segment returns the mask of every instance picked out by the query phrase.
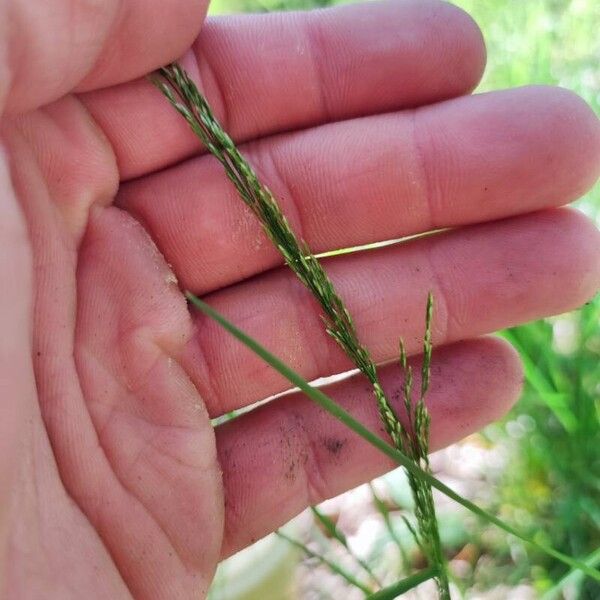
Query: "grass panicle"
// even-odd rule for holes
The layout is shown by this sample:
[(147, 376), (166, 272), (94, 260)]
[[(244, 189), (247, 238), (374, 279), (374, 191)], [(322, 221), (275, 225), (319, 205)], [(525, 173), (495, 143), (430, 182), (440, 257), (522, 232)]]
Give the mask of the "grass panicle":
[[(409, 417), (414, 416), (410, 429), (406, 429), (389, 401), (379, 379), (377, 368), (366, 347), (360, 342), (353, 320), (328, 276), (305, 242), (297, 238), (272, 193), (258, 178), (255, 172), (214, 116), (209, 104), (182, 67), (175, 63), (161, 69), (153, 81), (184, 118), (209, 151), (219, 160), (243, 201), (255, 214), (268, 237), (279, 251), (287, 264), (320, 305), (326, 330), (355, 365), (370, 382), (382, 422), (395, 447), (403, 451), (419, 464), (429, 467), (427, 458), (429, 427), (429, 417), (423, 400), (429, 383), (429, 368), (431, 357), (431, 326), (433, 302), (430, 294), (428, 299), (425, 351), (420, 399), (413, 412), (411, 401), (412, 370), (408, 366), (404, 352), (403, 360), (407, 381), (405, 388), (405, 404)], [(421, 541), (438, 574), (437, 580), (441, 599), (448, 600), (449, 595), (445, 564), (437, 530), (437, 520), (430, 486), (425, 482), (408, 475), (416, 504), (416, 513)]]
[[(402, 450), (424, 471), (430, 474), (429, 450), (430, 417), (425, 405), (425, 397), (429, 388), (432, 352), (433, 295), (429, 293), (427, 299), (420, 390), (418, 401), (413, 404), (413, 371), (408, 362), (405, 347), (401, 339), (399, 345), (399, 357), (400, 367), (404, 373), (403, 398), (408, 421), (408, 428), (402, 427)], [(418, 532), (405, 520), (417, 543), (425, 555), (430, 565), (435, 565), (439, 571), (436, 578), (439, 595), (443, 600), (449, 600), (450, 595), (445, 558), (441, 543), (433, 496), (432, 487), (417, 475), (409, 472), (407, 474), (415, 505), (415, 512), (418, 528)]]
[(322, 310), (327, 332), (334, 339), (356, 366), (368, 379), (372, 385), (383, 423), (389, 435), (397, 446), (402, 443), (402, 430), (399, 419), (388, 400), (379, 380), (376, 367), (367, 349), (360, 343), (353, 320), (320, 263), (311, 252), (306, 243), (297, 239), (270, 190), (260, 182), (255, 172), (238, 150), (232, 140), (219, 124), (205, 99), (183, 69), (178, 64), (172, 64), (158, 71), (160, 76), (152, 80), (185, 119), (210, 152), (220, 161), (243, 201), (254, 212), (268, 237), (279, 251), (287, 264), (318, 302)]
[(600, 573), (591, 567), (525, 535), (456, 493), (431, 474), (428, 459), (429, 419), (424, 400), (429, 385), (431, 356), (431, 326), (433, 310), (432, 297), (428, 298), (420, 397), (413, 406), (413, 373), (408, 363), (404, 346), (400, 343), (400, 363), (405, 375), (403, 393), (408, 419), (405, 428), (390, 403), (379, 380), (376, 367), (367, 349), (361, 344), (351, 317), (319, 262), (304, 242), (297, 239), (271, 192), (259, 180), (256, 174), (215, 118), (208, 103), (179, 65), (172, 64), (159, 70), (151, 79), (185, 119), (210, 152), (218, 159), (244, 202), (256, 215), (268, 237), (280, 252), (287, 264), (312, 294), (322, 309), (326, 330), (370, 382), (382, 422), (392, 441), (391, 446), (366, 428), (319, 390), (311, 386), (296, 373), (199, 299), (188, 293), (187, 298), (200, 310), (215, 320), (336, 418), (407, 469), (416, 507), (415, 512), (418, 529), (414, 534), (430, 563), (425, 573), (430, 578), (435, 576), (441, 599), (449, 598), (446, 563), (442, 552), (431, 488), (434, 487), (474, 513), (559, 560), (600, 580)]

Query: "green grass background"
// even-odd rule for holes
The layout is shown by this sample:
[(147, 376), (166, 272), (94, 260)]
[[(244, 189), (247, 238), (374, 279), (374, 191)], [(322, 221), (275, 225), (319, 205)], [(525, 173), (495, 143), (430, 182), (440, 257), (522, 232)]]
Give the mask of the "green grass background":
[[(577, 557), (589, 556), (598, 566), (600, 558), (600, 299), (596, 298), (580, 310), (557, 318), (544, 320), (503, 332), (522, 354), (526, 371), (526, 383), (522, 399), (505, 420), (488, 428), (483, 435), (489, 444), (503, 444), (510, 452), (509, 466), (502, 475), (494, 499), (487, 507), (562, 551)], [(456, 4), (469, 12), (483, 29), (488, 49), (488, 68), (479, 90), (499, 89), (533, 83), (560, 85), (576, 91), (600, 114), (600, 0), (455, 0)], [(488, 553), (493, 559), (460, 585), (467, 597), (472, 589), (489, 590), (500, 584), (515, 586), (523, 582), (533, 586), (540, 598), (600, 599), (600, 586), (580, 576), (571, 576), (566, 587), (559, 583), (566, 572), (563, 566), (479, 525), (473, 525), (469, 532), (480, 553)], [(213, 0), (211, 13), (300, 9), (339, 3), (326, 0)], [(600, 213), (600, 185), (579, 202), (579, 208), (598, 219)]]

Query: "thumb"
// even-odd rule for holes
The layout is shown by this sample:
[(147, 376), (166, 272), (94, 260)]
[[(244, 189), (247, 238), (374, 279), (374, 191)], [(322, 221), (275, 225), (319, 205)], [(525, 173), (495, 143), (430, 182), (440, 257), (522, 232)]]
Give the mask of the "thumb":
[(7, 0), (0, 3), (0, 112), (21, 113), (52, 101), (74, 89), (87, 90), (119, 83), (144, 74), (178, 57), (189, 47), (197, 35), (205, 16), (209, 0), (46, 0), (42, 1), (20, 0)]
[(35, 385), (31, 355), (31, 258), (25, 223), (11, 186), (9, 172), (0, 146), (0, 257), (0, 284), (2, 291), (0, 295), (0, 596), (2, 598), (4, 567), (11, 497), (23, 450), (22, 440), (24, 433), (24, 426), (35, 400)]

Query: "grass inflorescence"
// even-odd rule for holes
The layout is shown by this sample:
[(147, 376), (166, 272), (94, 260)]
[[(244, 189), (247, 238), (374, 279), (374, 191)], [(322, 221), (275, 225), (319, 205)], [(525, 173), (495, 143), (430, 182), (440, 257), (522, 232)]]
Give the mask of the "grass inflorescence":
[[(424, 355), (420, 398), (413, 409), (412, 402), (412, 369), (408, 366), (403, 344), (400, 344), (400, 362), (405, 374), (404, 400), (409, 426), (405, 427), (382, 387), (375, 364), (368, 350), (360, 341), (352, 318), (323, 267), (305, 242), (297, 238), (271, 191), (259, 180), (255, 172), (216, 119), (207, 101), (182, 67), (175, 63), (161, 69), (153, 81), (184, 118), (209, 151), (220, 161), (241, 198), (257, 217), (269, 239), (279, 251), (287, 264), (320, 305), (326, 330), (360, 371), (370, 382), (382, 422), (395, 447), (409, 456), (423, 468), (429, 470), (428, 454), (429, 416), (423, 401), (428, 387), (431, 355), (431, 326), (433, 310), (433, 296), (428, 296)], [(418, 529), (417, 541), (431, 564), (436, 567), (438, 588), (442, 599), (450, 599), (447, 573), (438, 531), (431, 486), (409, 473), (409, 480), (415, 500)]]
[(415, 500), (415, 513), (418, 531), (407, 521), (408, 526), (429, 562), (427, 568), (390, 587), (378, 591), (373, 597), (392, 598), (427, 579), (435, 577), (441, 598), (449, 598), (447, 568), (440, 541), (432, 493), (435, 488), (473, 513), (575, 570), (580, 571), (600, 582), (600, 572), (588, 563), (560, 552), (539, 539), (532, 538), (458, 494), (431, 474), (428, 460), (429, 418), (424, 401), (429, 384), (431, 356), (431, 327), (433, 300), (428, 296), (421, 386), (418, 400), (413, 403), (413, 373), (409, 366), (404, 348), (400, 342), (400, 364), (405, 376), (403, 392), (407, 426), (403, 425), (381, 386), (375, 365), (367, 349), (360, 343), (351, 317), (320, 264), (305, 243), (297, 239), (271, 193), (259, 180), (254, 171), (237, 149), (213, 115), (209, 105), (182, 68), (173, 64), (158, 71), (151, 79), (187, 121), (192, 129), (210, 151), (221, 163), (240, 196), (256, 215), (268, 236), (281, 253), (285, 261), (320, 304), (327, 330), (358, 368), (370, 381), (384, 427), (392, 441), (392, 446), (365, 427), (320, 390), (312, 386), (280, 360), (206, 304), (189, 292), (185, 295), (194, 306), (218, 323), (300, 389), (313, 401), (371, 444), (406, 469)]

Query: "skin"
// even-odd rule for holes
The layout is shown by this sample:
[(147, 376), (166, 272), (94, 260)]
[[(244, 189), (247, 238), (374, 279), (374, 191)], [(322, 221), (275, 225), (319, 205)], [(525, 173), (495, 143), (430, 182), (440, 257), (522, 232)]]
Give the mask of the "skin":
[[(234, 17), (204, 21), (205, 0), (49, 0), (44, 3), (8, 0), (0, 3), (0, 284), (0, 593), (9, 598), (198, 598), (206, 592), (219, 560), (261, 537), (306, 507), (390, 469), (388, 461), (313, 407), (308, 400), (293, 393), (214, 431), (209, 419), (288, 389), (284, 381), (207, 319), (190, 313), (180, 290), (190, 288), (310, 379), (343, 371), (350, 365), (324, 334), (313, 301), (286, 270), (211, 158), (204, 153), (179, 117), (141, 76), (178, 56), (205, 91), (220, 118), (279, 197), (294, 226), (317, 252), (446, 227), (449, 232), (418, 241), (324, 261), (378, 362), (391, 360), (401, 334), (413, 354), (419, 350), (426, 291), (432, 289), (437, 299), (430, 406), (433, 448), (452, 443), (504, 413), (519, 395), (521, 372), (515, 353), (500, 340), (479, 337), (501, 328), (574, 308), (592, 297), (600, 285), (600, 235), (582, 215), (562, 207), (592, 187), (600, 168), (600, 124), (589, 108), (569, 91), (537, 87), (470, 96), (484, 69), (485, 51), (480, 32), (467, 14), (433, 0), (402, 0), (302, 14)], [(363, 379), (351, 378), (327, 389), (340, 403), (373, 428), (379, 428), (375, 406)], [(393, 398), (401, 383), (395, 366), (383, 367), (382, 377)]]

